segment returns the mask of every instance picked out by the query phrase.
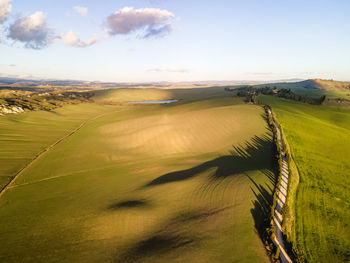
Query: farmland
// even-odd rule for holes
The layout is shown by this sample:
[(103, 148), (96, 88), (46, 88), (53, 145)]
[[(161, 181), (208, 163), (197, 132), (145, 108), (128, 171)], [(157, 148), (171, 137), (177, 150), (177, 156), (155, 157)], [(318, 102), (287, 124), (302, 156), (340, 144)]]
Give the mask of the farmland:
[[(97, 92), (93, 103), (74, 105), (67, 105), (49, 112), (40, 111), (0, 117), (1, 126), (0, 143), (2, 185), (6, 184), (12, 176), (38, 153), (84, 123), (79, 130), (43, 154), (24, 170), (0, 199), (0, 262), (127, 262), (234, 262), (268, 262), (269, 258), (259, 236), (265, 216), (268, 211), (275, 182), (275, 177), (272, 166), (271, 133), (263, 117), (263, 109), (258, 106), (244, 104), (242, 98), (233, 98), (220, 87), (204, 89), (138, 90), (120, 89)], [(180, 99), (177, 103), (166, 105), (134, 105), (121, 102), (142, 99)]]
[(311, 105), (283, 99), (261, 95), (258, 100), (271, 106), (276, 114), (278, 119), (282, 126), (287, 139), (300, 176), (300, 180), (295, 201), (295, 232), (290, 234), (291, 240), (296, 244), (299, 251), (303, 253), (308, 262), (346, 262), (350, 256), (349, 204), (350, 194), (349, 183), (350, 167), (349, 163), (350, 149), (350, 108), (345, 105), (336, 106), (318, 105)]

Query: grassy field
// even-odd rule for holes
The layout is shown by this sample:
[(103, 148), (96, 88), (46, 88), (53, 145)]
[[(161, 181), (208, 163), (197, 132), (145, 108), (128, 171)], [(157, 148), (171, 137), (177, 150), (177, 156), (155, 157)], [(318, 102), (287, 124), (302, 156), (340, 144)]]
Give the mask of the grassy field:
[(173, 94), (169, 91), (160, 89), (148, 89), (124, 88), (116, 89), (96, 91), (93, 99), (101, 103), (106, 103), (134, 101), (151, 100), (163, 100), (172, 99)]
[(0, 116), (0, 169), (0, 190), (4, 186), (17, 171), (32, 159), (34, 155), (45, 149), (48, 146), (52, 144), (60, 138), (67, 134), (81, 123), (86, 120), (104, 112), (108, 112), (111, 107), (103, 107), (88, 103), (90, 104), (82, 104), (78, 106), (68, 105), (61, 109), (56, 111), (40, 111), (8, 116)]
[(350, 193), (349, 184), (350, 166), (349, 162), (350, 152), (350, 107), (316, 106), (289, 101), (268, 96), (260, 96), (259, 101), (269, 104), (273, 109), (281, 123), (300, 174), (300, 181), (297, 192), (296, 203), (296, 233), (291, 239), (295, 239), (298, 249), (304, 253), (308, 262), (346, 262), (350, 257)]
[[(1, 127), (6, 127), (0, 135), (1, 153), (1, 173), (9, 177), (29, 160), (31, 156), (71, 131), (86, 119), (92, 119), (78, 131), (43, 155), (24, 171), (0, 199), (0, 262), (214, 262), (269, 262), (268, 257), (259, 236), (264, 215), (268, 210), (275, 178), (272, 171), (271, 148), (271, 134), (262, 116), (263, 112), (261, 107), (243, 104), (241, 99), (231, 98), (221, 89), (208, 89), (169, 91), (171, 98), (182, 99), (179, 103), (168, 105), (109, 105), (84, 104), (64, 107), (52, 112), (32, 112), (21, 115), (0, 117)], [(100, 94), (95, 98), (97, 102), (120, 101), (120, 91), (107, 92), (108, 96)], [(134, 95), (129, 100), (139, 100)]]
[(225, 92), (225, 87), (216, 87), (202, 88), (204, 87), (190, 88), (182, 87), (177, 89), (170, 87), (164, 87), (162, 88), (125, 88), (115, 89), (96, 91), (93, 98), (97, 103), (102, 104), (116, 104), (124, 102), (132, 101), (155, 100), (162, 100), (177, 99), (181, 101), (188, 102), (209, 99), (227, 97), (231, 95), (226, 91)]

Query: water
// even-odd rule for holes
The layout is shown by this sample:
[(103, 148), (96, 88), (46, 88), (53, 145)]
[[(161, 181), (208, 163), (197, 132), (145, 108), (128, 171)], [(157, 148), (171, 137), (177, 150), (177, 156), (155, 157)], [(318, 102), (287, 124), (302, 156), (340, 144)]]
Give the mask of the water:
[(127, 103), (140, 104), (167, 104), (176, 102), (179, 100), (148, 100), (144, 101), (131, 101)]

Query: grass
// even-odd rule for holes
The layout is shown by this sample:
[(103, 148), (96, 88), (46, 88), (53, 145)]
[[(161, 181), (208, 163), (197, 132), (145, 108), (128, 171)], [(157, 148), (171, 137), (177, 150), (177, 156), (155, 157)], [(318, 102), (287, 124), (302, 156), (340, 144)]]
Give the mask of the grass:
[(84, 104), (77, 106), (69, 105), (57, 111), (40, 111), (0, 117), (0, 163), (0, 190), (4, 187), (16, 172), (31, 160), (34, 156), (59, 139), (67, 134), (85, 120), (94, 116), (100, 113), (108, 111), (109, 107), (103, 107), (92, 104)]
[(201, 87), (191, 88), (186, 87), (176, 88), (169, 87), (157, 88), (125, 88), (115, 89), (96, 91), (93, 99), (99, 104), (119, 104), (122, 102), (134, 101), (153, 100), (162, 100), (177, 99), (183, 102), (187, 102), (203, 100), (217, 98), (228, 97), (232, 95), (225, 91), (225, 87), (219, 86), (217, 87), (213, 87), (205, 88)]
[[(57, 109), (57, 121), (53, 113), (33, 112), (23, 115), (2, 117), (1, 122), (7, 125), (7, 134), (16, 133), (27, 123), (34, 127), (46, 124), (41, 134), (58, 131), (44, 142), (37, 138), (34, 131), (23, 128), (22, 137), (35, 138), (18, 144), (17, 140), (5, 141), (8, 135), (1, 135), (0, 140), (9, 152), (13, 149), (11, 160), (21, 155), (21, 150), (39, 144), (38, 149), (50, 143), (77, 125), (82, 119), (105, 112), (107, 114), (88, 123), (77, 132), (42, 156), (24, 172), (0, 199), (0, 261), (11, 262), (160, 262), (168, 261), (173, 262), (268, 262), (269, 260), (259, 236), (266, 211), (270, 205), (274, 179), (271, 156), (271, 134), (262, 116), (263, 112), (261, 107), (243, 104), (241, 100), (224, 97), (207, 100), (201, 99), (207, 96), (201, 91), (182, 90), (178, 95), (183, 97), (183, 102), (169, 105), (128, 105), (116, 106), (78, 105)], [(208, 94), (221, 94), (221, 90), (213, 89)]]
[(95, 92), (96, 94), (93, 99), (101, 103), (107, 103), (132, 101), (153, 100), (163, 100), (172, 99), (172, 93), (166, 90), (156, 89), (149, 89), (143, 88), (145, 89), (127, 88), (122, 88), (120, 89), (114, 89), (103, 91), (104, 90)]
[(292, 155), (290, 147), (283, 130), (282, 131), (282, 139), (288, 165), (289, 174), (288, 191), (285, 206), (283, 210), (283, 215), (284, 221), (282, 226), (284, 235), (287, 237), (288, 244), (291, 250), (294, 250), (295, 256), (300, 257), (299, 253), (296, 247), (296, 232), (295, 228), (296, 228), (295, 222), (296, 196), (300, 179), (299, 172), (296, 165)]
[[(261, 95), (258, 100), (271, 106), (276, 114), (278, 119), (282, 126), (300, 175), (300, 181), (296, 195), (295, 208), (295, 233), (290, 233), (288, 238), (295, 241), (298, 249), (304, 254), (308, 262), (346, 262), (350, 256), (350, 231), (349, 227), (350, 209), (350, 194), (349, 187), (350, 181), (349, 177), (350, 171), (349, 159), (350, 153), (350, 107), (314, 106)], [(295, 205), (291, 204), (291, 209)]]

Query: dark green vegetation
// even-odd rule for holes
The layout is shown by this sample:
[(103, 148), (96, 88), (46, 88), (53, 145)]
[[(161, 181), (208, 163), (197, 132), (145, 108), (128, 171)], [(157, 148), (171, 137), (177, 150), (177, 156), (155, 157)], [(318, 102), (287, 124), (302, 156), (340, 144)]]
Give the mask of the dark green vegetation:
[(95, 97), (96, 102), (76, 105), (67, 105), (49, 112), (38, 111), (0, 117), (0, 167), (4, 183), (39, 152), (84, 123), (79, 130), (42, 155), (24, 171), (0, 199), (0, 262), (236, 262), (268, 262), (269, 258), (259, 237), (267, 214), (270, 208), (275, 179), (272, 168), (271, 133), (263, 116), (263, 108), (253, 105), (245, 105), (241, 98), (230, 98), (230, 94), (222, 88), (201, 89), (133, 91), (155, 100), (162, 95), (163, 99), (176, 98), (182, 101), (168, 105), (137, 105), (119, 104), (128, 96), (126, 90), (107, 91), (108, 96), (102, 92)]
[(279, 83), (267, 84), (255, 85), (255, 87), (261, 88), (267, 86), (273, 89), (275, 88), (280, 89), (289, 89), (296, 93), (301, 95), (305, 95), (313, 97), (319, 97), (325, 94), (328, 99), (342, 98), (350, 100), (350, 82), (343, 82), (330, 80), (314, 79), (310, 79), (304, 81), (288, 83)]
[(349, 162), (350, 154), (350, 108), (346, 106), (311, 105), (269, 96), (261, 95), (256, 99), (260, 102), (271, 106), (281, 124), (300, 175), (300, 181), (296, 195), (295, 203), (289, 203), (287, 209), (295, 210), (295, 227), (285, 226), (287, 230), (287, 237), (305, 257), (308, 262), (346, 262), (350, 256), (350, 188), (350, 166)]
[(317, 105), (321, 104), (332, 105), (341, 105), (350, 106), (350, 82), (342, 82), (330, 80), (311, 79), (305, 81), (286, 83), (277, 83), (269, 84), (251, 85), (238, 87), (226, 87), (225, 90), (233, 92), (237, 96), (246, 97), (246, 102), (255, 103), (256, 97), (260, 95), (268, 95), (292, 100)]
[(234, 95), (241, 97), (246, 97), (246, 101), (251, 103), (255, 103), (256, 101), (256, 97), (260, 95), (268, 95), (277, 97), (282, 98), (284, 98), (296, 101), (301, 102), (318, 105), (322, 104), (325, 100), (327, 95), (323, 95), (317, 98), (305, 95), (298, 94), (294, 92), (290, 89), (280, 88), (282, 89), (272, 88), (268, 86), (267, 86), (260, 88), (259, 88), (248, 86), (244, 87), (240, 87), (235, 89), (225, 89), (229, 91), (234, 91)]

